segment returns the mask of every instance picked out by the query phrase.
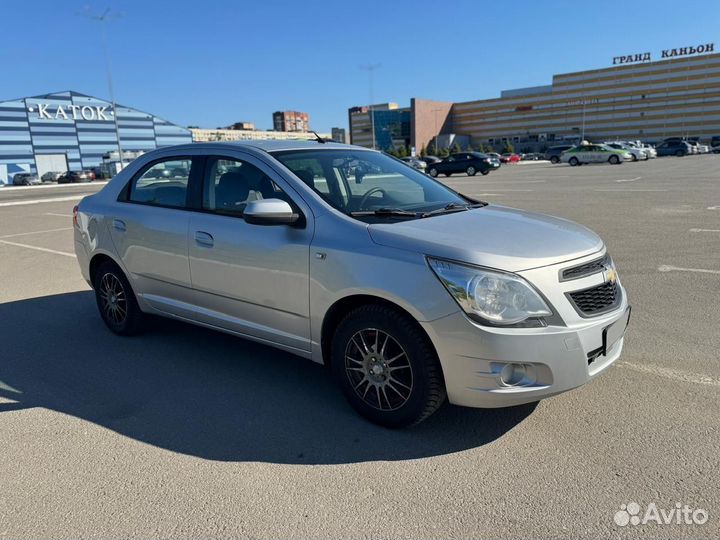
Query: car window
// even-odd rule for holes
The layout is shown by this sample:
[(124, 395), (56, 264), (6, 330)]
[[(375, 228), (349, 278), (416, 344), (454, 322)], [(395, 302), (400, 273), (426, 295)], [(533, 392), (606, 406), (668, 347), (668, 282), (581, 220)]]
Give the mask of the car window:
[(167, 207), (182, 208), (186, 206), (187, 189), (192, 162), (191, 158), (169, 158), (155, 163), (141, 174), (135, 177), (131, 183), (128, 201)]
[(225, 157), (209, 157), (206, 163), (203, 184), (203, 209), (231, 215), (242, 215), (247, 203), (258, 200), (274, 198), (290, 201), (284, 192), (265, 173), (255, 166), (249, 163), (238, 159)]
[(376, 152), (352, 150), (320, 150), (281, 151), (272, 153), (276, 158), (293, 172), (296, 176), (319, 194), (331, 205), (344, 213), (390, 208), (421, 212), (438, 208), (451, 203), (467, 203), (461, 197), (438, 182), (390, 157)]

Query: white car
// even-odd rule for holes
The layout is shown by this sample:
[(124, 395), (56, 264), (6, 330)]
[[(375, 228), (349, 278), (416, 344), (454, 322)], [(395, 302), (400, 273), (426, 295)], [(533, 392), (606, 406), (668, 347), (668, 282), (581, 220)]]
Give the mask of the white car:
[(623, 149), (616, 149), (604, 144), (591, 144), (584, 141), (579, 145), (574, 147), (566, 151), (561, 154), (561, 161), (572, 166), (576, 166), (588, 163), (602, 163), (619, 164), (633, 159), (631, 154)]
[(631, 144), (619, 141), (614, 141), (605, 143), (607, 145), (612, 148), (619, 150), (623, 150), (627, 152), (631, 155), (633, 161), (649, 160), (648, 154), (646, 153), (644, 149), (641, 149)]
[(640, 147), (647, 153), (649, 158), (652, 159), (657, 158), (657, 152), (655, 148), (652, 145), (648, 144), (642, 144)]

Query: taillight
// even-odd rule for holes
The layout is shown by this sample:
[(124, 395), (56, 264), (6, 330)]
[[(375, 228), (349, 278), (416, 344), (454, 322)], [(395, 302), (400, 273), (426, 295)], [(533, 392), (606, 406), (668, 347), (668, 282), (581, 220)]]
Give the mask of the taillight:
[(74, 227), (79, 227), (78, 220), (78, 205), (75, 205), (72, 212), (73, 222)]

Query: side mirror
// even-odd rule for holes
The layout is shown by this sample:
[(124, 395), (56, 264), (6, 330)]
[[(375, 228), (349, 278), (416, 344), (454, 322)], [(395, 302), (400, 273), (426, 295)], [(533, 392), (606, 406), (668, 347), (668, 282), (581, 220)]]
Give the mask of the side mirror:
[(253, 201), (247, 203), (243, 213), (243, 217), (247, 223), (261, 225), (268, 225), (291, 224), (297, 222), (300, 216), (294, 212), (292, 208), (288, 202), (278, 199), (262, 199)]

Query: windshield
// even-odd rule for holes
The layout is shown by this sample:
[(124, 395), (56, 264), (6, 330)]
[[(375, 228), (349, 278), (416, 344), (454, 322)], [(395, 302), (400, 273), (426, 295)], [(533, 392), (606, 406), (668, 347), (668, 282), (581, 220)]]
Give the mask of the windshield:
[(403, 216), (398, 211), (392, 216), (406, 219), (421, 218), (423, 213), (454, 205), (467, 205), (472, 202), (426, 175), (400, 161), (378, 152), (351, 149), (325, 150), (319, 149), (272, 152), (273, 156), (335, 208), (353, 217), (363, 217), (374, 212), (388, 214), (387, 210), (405, 211)]

